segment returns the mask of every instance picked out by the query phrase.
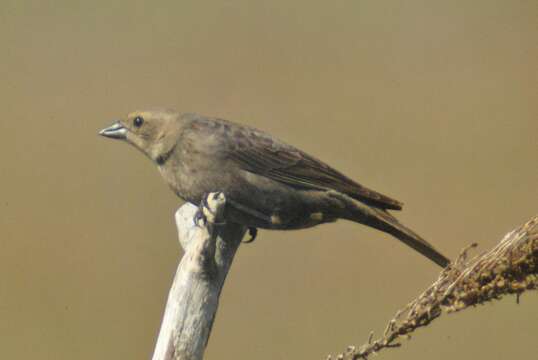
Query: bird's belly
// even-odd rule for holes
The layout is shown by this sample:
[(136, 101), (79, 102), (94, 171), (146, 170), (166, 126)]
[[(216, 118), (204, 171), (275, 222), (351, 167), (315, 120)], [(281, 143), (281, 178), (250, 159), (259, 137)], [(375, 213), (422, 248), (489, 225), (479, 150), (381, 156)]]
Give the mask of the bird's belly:
[(327, 202), (324, 192), (297, 189), (271, 179), (244, 171), (238, 179), (236, 185), (223, 192), (227, 198), (226, 214), (231, 221), (248, 226), (260, 228), (288, 230), (306, 228), (322, 223), (335, 221), (339, 216), (333, 212), (333, 206)]
[(160, 168), (161, 173), (173, 191), (181, 198), (193, 204), (198, 205), (206, 194), (213, 192), (223, 192), (226, 198), (226, 217), (230, 221), (250, 227), (287, 230), (306, 228), (322, 223), (335, 221), (339, 216), (332, 211), (333, 206), (329, 205), (323, 192), (297, 189), (266, 177), (235, 168), (228, 168), (224, 171), (218, 172), (209, 167), (201, 169), (182, 166), (177, 168), (173, 172)]
[(311, 218), (311, 213), (305, 209), (301, 209), (301, 204), (288, 204), (281, 202), (272, 203), (258, 198), (256, 203), (249, 203), (245, 201), (238, 200), (234, 197), (228, 197), (226, 211), (226, 216), (228, 220), (250, 227), (269, 229), (289, 230), (307, 228), (321, 223), (320, 218), (315, 216)]

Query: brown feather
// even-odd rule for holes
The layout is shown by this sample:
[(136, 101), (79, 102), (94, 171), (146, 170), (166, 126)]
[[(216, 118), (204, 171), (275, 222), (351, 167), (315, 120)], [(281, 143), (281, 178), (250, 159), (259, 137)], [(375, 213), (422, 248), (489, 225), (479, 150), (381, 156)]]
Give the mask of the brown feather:
[(352, 180), (323, 162), (291, 146), (279, 141), (260, 131), (250, 128), (244, 128), (238, 131), (236, 128), (233, 135), (249, 140), (243, 141), (239, 145), (230, 150), (227, 156), (241, 166), (245, 170), (262, 175), (298, 188), (324, 190), (336, 190), (364, 203), (373, 206), (383, 209), (401, 210), (402, 203), (389, 197), (367, 188)]

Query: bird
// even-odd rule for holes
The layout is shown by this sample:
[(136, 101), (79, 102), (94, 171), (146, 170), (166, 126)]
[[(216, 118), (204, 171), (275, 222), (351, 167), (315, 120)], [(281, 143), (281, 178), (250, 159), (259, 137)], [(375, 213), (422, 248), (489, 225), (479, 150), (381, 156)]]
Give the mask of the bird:
[(226, 200), (225, 216), (227, 221), (243, 225), (250, 230), (252, 238), (256, 236), (258, 228), (276, 230), (291, 230), (302, 229), (342, 219), (366, 225), (391, 235), (442, 267), (447, 267), (450, 261), (419, 235), (399, 222), (389, 211), (402, 209), (402, 203), (362, 185), (318, 159), (297, 148), (282, 141), (265, 132), (249, 126), (218, 118), (192, 113), (180, 113), (167, 108), (132, 112), (98, 133), (105, 137), (125, 141), (146, 155), (157, 167), (162, 177), (171, 189), (179, 198), (196, 205), (202, 203), (208, 194), (215, 192), (224, 193)]

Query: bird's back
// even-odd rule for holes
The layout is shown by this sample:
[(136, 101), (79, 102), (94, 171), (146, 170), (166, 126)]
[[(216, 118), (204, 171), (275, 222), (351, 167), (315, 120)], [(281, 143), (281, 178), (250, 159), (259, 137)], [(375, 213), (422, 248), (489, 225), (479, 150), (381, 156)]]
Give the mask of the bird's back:
[[(359, 184), (320, 160), (258, 129), (223, 119), (207, 117), (195, 114), (186, 114), (181, 117), (191, 124), (185, 128), (195, 138), (204, 138), (210, 145), (206, 144), (198, 151), (210, 154), (211, 158), (226, 162), (231, 166), (237, 166), (241, 169), (267, 177), (298, 189), (335, 190), (367, 204), (378, 208), (400, 210), (402, 203), (387, 196)], [(197, 146), (190, 141), (191, 146)]]

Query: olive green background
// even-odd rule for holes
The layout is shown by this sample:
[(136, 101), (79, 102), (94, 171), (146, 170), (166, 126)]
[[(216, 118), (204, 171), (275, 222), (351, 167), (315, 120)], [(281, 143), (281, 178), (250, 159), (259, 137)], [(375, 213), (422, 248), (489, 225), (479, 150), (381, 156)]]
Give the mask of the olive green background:
[[(469, 242), (479, 241), (481, 251), (490, 248), (508, 231), (537, 213), (538, 191), (538, 3), (534, 1), (229, 1), (92, 1), (0, 1), (0, 152), (0, 359), (148, 359), (152, 352), (168, 289), (181, 255), (172, 215), (181, 202), (171, 193), (149, 161), (129, 146), (98, 137), (97, 131), (128, 111), (160, 106), (224, 117), (262, 128), (322, 159), (363, 184), (405, 202), (399, 218), (452, 258)], [(352, 223), (340, 222), (298, 232), (261, 231), (255, 244), (241, 246), (221, 298), (220, 308), (207, 351), (207, 359), (321, 359), (350, 345), (363, 343), (372, 329), (379, 333), (392, 315), (436, 278), (439, 268), (386, 235)], [(443, 318), (419, 332), (402, 348), (381, 354), (383, 359), (529, 359), (536, 355), (537, 293), (525, 294), (519, 307), (513, 298)]]

